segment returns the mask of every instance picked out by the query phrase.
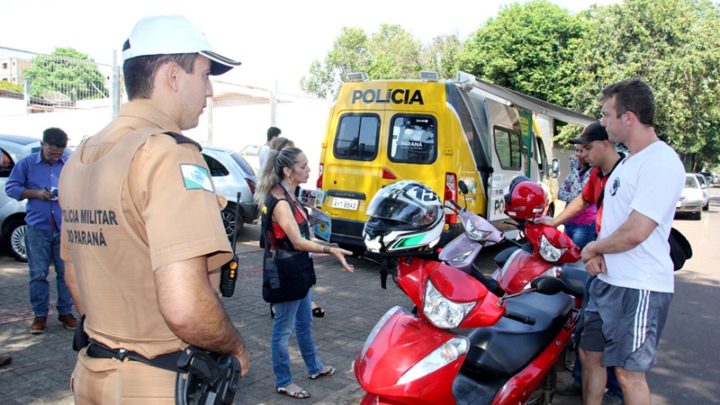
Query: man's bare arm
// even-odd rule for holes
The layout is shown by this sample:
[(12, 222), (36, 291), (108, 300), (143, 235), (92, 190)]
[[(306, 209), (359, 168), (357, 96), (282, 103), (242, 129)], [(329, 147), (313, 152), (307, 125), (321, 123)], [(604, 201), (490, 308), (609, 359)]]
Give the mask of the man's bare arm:
[(568, 220), (572, 218), (578, 214), (585, 208), (590, 204), (582, 198), (582, 194), (579, 194), (566, 206), (564, 210), (553, 219), (549, 225), (556, 227), (563, 224)]
[(627, 221), (608, 237), (589, 243), (583, 250), (583, 260), (586, 261), (599, 254), (614, 253), (624, 252), (634, 248), (647, 239), (657, 226), (656, 222), (650, 218), (634, 210), (633, 209)]
[(205, 256), (174, 263), (157, 269), (154, 274), (159, 303), (160, 311), (171, 330), (181, 339), (185, 342), (214, 352), (231, 354), (239, 359), (244, 375), (249, 368), (249, 358), (242, 337), (231, 322), (224, 310), (217, 295), (210, 282)]

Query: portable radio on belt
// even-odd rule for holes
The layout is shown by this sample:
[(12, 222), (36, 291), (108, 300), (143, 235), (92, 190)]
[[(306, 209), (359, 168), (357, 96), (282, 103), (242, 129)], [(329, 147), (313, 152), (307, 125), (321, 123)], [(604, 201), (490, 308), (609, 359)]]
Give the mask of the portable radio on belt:
[(236, 284), (238, 267), (238, 257), (236, 252), (237, 232), (237, 223), (240, 219), (240, 215), (239, 211), (240, 207), (241, 192), (237, 192), (237, 197), (235, 215), (235, 221), (232, 232), (232, 258), (229, 262), (222, 266), (221, 271), (220, 291), (223, 297), (229, 297), (233, 296)]

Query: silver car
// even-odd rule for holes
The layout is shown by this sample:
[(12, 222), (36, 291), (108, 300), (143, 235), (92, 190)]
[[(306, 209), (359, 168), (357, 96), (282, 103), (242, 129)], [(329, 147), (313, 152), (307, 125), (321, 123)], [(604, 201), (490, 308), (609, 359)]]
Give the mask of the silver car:
[[(254, 171), (245, 159), (238, 153), (229, 149), (217, 147), (204, 147), (202, 153), (210, 172), (217, 193), (227, 199), (228, 204), (221, 214), (227, 236), (231, 239), (233, 235), (232, 231), (236, 223), (238, 233), (242, 228), (243, 223), (253, 223), (259, 216), (258, 205), (254, 202), (253, 197), (255, 191), (256, 179)], [(240, 221), (236, 220), (237, 192), (241, 193), (239, 208)]]
[(25, 242), (25, 222), (26, 200), (18, 201), (8, 196), (5, 191), (5, 185), (9, 176), (17, 161), (31, 153), (40, 150), (40, 143), (38, 139), (24, 136), (10, 135), (0, 135), (0, 147), (2, 155), (0, 166), (0, 238), (7, 248), (10, 254), (16, 259), (23, 262), (27, 261), (27, 252)]
[(676, 205), (676, 213), (692, 213), (695, 219), (701, 220), (703, 207), (706, 202), (705, 196), (699, 180), (694, 174), (690, 173), (686, 175), (686, 181), (679, 200)]

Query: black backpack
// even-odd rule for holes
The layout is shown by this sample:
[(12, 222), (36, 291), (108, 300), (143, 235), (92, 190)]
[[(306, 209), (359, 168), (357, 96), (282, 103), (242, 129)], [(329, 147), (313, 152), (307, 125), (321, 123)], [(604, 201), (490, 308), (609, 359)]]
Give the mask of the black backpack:
[(671, 228), (668, 240), (670, 247), (670, 254), (674, 267), (674, 271), (680, 270), (683, 266), (686, 260), (691, 258), (693, 254), (692, 248), (689, 242), (681, 232), (674, 228)]

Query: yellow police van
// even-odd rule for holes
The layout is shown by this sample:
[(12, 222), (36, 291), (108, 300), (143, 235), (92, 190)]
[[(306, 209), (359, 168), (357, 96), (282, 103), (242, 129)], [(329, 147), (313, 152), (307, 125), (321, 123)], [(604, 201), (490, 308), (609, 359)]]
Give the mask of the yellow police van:
[[(331, 219), (330, 240), (360, 251), (363, 245), (362, 230), (367, 218), (365, 211), (371, 199), (380, 188), (400, 180), (415, 180), (430, 186), (443, 200), (452, 199), (487, 218), (501, 229), (506, 229), (503, 198), (504, 190), (515, 176), (525, 175), (544, 184), (550, 197), (556, 194), (552, 179), (557, 177), (557, 159), (549, 165), (550, 154), (546, 146), (552, 143), (553, 120), (560, 119), (566, 122), (589, 123), (592, 119), (557, 106), (477, 79), (470, 74), (460, 73), (457, 80), (438, 80), (434, 72), (421, 72), (421, 80), (396, 80), (368, 81), (366, 74), (353, 74), (350, 81), (342, 84), (331, 112), (322, 146), (317, 186), (321, 208)], [(456, 215), (448, 210), (446, 214), (446, 227), (441, 246), (463, 230)], [(461, 180), (468, 188), (468, 194), (460, 193), (458, 185)]]

